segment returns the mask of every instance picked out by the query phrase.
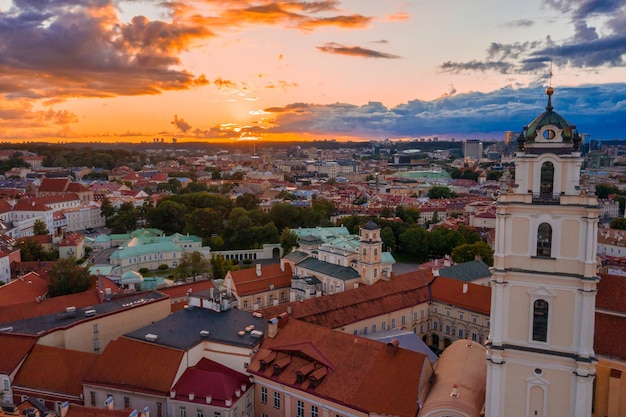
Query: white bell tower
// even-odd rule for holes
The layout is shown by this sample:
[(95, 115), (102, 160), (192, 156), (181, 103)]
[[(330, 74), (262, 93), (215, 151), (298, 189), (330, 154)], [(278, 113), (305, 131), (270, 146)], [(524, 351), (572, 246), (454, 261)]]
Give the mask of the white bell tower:
[(519, 136), (515, 162), (515, 179), (512, 185), (507, 171), (501, 180), (501, 191), (497, 203), (497, 218), (490, 328), (487, 357), (488, 365), (486, 407), (486, 417), (514, 416), (519, 417), (582, 417), (591, 415), (595, 361), (593, 346), (596, 285), (596, 241), (599, 209), (597, 199), (581, 173), (580, 137), (575, 128), (553, 110), (551, 99), (554, 89), (548, 88), (548, 106)]
[(361, 235), (359, 245), (359, 254), (358, 271), (361, 277), (361, 282), (367, 285), (371, 285), (379, 280), (382, 274), (382, 241), (380, 235), (380, 227), (371, 220), (361, 228)]

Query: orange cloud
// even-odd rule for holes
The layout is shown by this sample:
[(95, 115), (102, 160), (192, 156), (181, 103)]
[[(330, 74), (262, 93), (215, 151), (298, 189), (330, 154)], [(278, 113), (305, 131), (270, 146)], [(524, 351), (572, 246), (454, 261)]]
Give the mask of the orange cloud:
[(367, 58), (375, 58), (396, 59), (400, 58), (399, 56), (382, 52), (364, 48), (357, 46), (350, 46), (342, 45), (337, 43), (331, 42), (317, 47), (320, 51), (330, 53), (349, 56), (353, 56)]
[(213, 81), (214, 85), (218, 87), (218, 89), (229, 88), (236, 88), (236, 84), (233, 82), (229, 80), (223, 80), (220, 76)]
[(372, 18), (356, 14), (348, 16), (339, 16), (324, 18), (314, 18), (308, 19), (299, 24), (298, 28), (305, 30), (313, 30), (320, 27), (333, 26), (352, 29), (357, 28), (365, 28), (372, 20)]

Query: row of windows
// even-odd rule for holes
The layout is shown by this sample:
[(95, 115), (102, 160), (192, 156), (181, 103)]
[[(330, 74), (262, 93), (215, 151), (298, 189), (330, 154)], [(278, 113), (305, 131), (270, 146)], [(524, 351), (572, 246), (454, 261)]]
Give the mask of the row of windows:
[[(303, 401), (297, 399), (296, 408), (296, 417), (305, 417), (305, 405)], [(279, 409), (281, 408), (281, 396), (280, 392), (274, 392), (273, 403), (274, 408)], [(261, 387), (261, 403), (267, 404), (268, 398), (268, 391), (266, 387)], [(319, 407), (316, 405), (310, 405), (310, 417), (319, 417)], [(335, 417), (343, 417), (340, 415), (335, 413)], [(267, 417), (267, 414), (264, 413), (261, 415)], [(185, 416), (181, 415), (181, 417), (187, 417)]]

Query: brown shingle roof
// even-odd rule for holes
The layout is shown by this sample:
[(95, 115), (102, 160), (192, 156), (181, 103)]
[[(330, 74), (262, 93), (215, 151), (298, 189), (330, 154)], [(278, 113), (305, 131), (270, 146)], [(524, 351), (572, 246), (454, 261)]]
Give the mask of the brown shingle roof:
[(41, 345), (35, 345), (15, 377), (14, 386), (76, 396), (80, 396), (82, 392), (82, 380), (93, 364), (98, 356), (97, 354)]
[(70, 178), (42, 178), (41, 184), (39, 188), (39, 192), (54, 192), (56, 193), (65, 192), (70, 182)]
[(291, 307), (291, 315), (298, 319), (330, 328), (336, 328), (368, 318), (373, 317), (403, 308), (417, 305), (430, 299), (428, 284), (433, 278), (430, 271), (419, 270), (392, 277), (391, 281), (380, 281), (370, 286), (364, 286), (332, 295), (279, 305), (259, 311), (266, 318), (276, 317)]
[[(173, 383), (183, 357), (183, 351), (125, 337), (120, 337), (118, 340), (111, 341), (98, 359), (85, 379), (85, 383), (89, 384), (115, 387), (159, 395), (169, 395), (169, 391)], [(120, 366), (120, 358), (123, 358), (124, 366)]]
[(11, 334), (0, 333), (0, 374), (10, 375), (31, 350), (37, 341), (36, 337)]
[[(425, 355), (399, 348), (394, 355), (388, 355), (388, 346), (383, 343), (347, 334), (289, 318), (286, 323), (279, 331), (275, 338), (265, 338), (259, 351), (253, 358), (248, 370), (252, 374), (331, 401), (345, 405), (353, 409), (380, 415), (415, 416), (419, 409), (417, 401), (420, 395), (420, 380), (422, 372), (431, 373), (430, 363)], [(278, 352), (274, 365), (284, 359), (283, 370), (277, 375), (273, 375), (273, 365), (261, 370), (259, 359), (272, 352)], [(297, 372), (311, 362), (315, 363), (317, 378), (319, 382), (316, 387), (311, 386), (311, 373), (304, 382), (298, 383)]]
[(269, 290), (271, 285), (275, 288), (290, 288), (292, 275), (291, 266), (288, 262), (285, 265), (283, 272), (279, 263), (261, 267), (261, 277), (256, 274), (256, 268), (251, 268), (235, 271), (228, 272), (232, 278), (237, 293), (240, 297), (250, 295), (261, 293)]

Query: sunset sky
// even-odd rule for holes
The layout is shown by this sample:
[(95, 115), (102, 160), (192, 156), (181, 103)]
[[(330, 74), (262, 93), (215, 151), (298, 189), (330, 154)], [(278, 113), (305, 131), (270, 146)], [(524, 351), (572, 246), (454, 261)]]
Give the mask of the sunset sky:
[(0, 0), (0, 140), (133, 141), (158, 138), (186, 140), (297, 139), (370, 139), (435, 137), (502, 139), (506, 130), (518, 131), (544, 109), (551, 64), (554, 110), (595, 139), (626, 138), (626, 3), (622, 0), (498, 0), (452, 1), (336, 0), (320, 1), (188, 0), (157, 1), (121, 0)]

